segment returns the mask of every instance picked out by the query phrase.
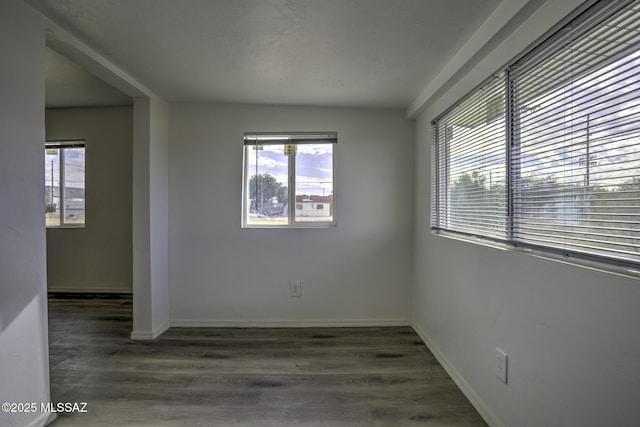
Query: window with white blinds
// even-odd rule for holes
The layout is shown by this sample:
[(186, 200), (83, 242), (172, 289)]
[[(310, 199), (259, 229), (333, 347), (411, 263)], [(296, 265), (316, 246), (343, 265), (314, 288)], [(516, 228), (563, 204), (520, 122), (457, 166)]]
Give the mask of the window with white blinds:
[(603, 260), (618, 264), (640, 265), (640, 1), (608, 1), (596, 3), (503, 70), (500, 78), (493, 78), (434, 121), (435, 140), (432, 179), (432, 228), (504, 241), (508, 243), (556, 252), (569, 256)]
[(432, 226), (471, 235), (492, 237), (504, 239), (507, 225), (506, 220), (507, 211), (506, 162), (505, 100), (506, 92), (505, 77), (504, 72), (502, 76), (494, 78), (438, 120), (434, 128), (436, 134), (434, 179), (435, 209)]

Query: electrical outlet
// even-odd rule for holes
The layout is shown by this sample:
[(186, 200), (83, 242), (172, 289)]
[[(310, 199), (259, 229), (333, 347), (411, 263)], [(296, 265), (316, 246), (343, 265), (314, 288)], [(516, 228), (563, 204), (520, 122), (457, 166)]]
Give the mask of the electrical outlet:
[(495, 362), (495, 374), (503, 383), (507, 384), (508, 380), (507, 376), (508, 362), (508, 355), (502, 350), (496, 347)]
[(301, 281), (294, 281), (290, 282), (290, 296), (293, 297), (301, 297), (301, 285), (302, 285)]

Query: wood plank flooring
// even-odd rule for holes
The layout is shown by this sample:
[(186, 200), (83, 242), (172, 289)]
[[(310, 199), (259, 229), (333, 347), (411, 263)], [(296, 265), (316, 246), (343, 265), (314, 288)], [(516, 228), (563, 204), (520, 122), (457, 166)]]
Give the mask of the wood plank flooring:
[(87, 413), (59, 414), (52, 427), (71, 426), (486, 426), (482, 419), (410, 327), (351, 328), (172, 328), (154, 342), (132, 341), (129, 337), (132, 327), (132, 305), (130, 297), (106, 298), (93, 297), (73, 298), (51, 296), (49, 306), (51, 398), (53, 402), (87, 402)]

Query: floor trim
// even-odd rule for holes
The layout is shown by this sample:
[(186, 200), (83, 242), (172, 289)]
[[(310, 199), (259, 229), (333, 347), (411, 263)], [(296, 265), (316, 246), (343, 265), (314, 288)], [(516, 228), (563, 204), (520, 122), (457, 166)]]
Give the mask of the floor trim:
[(114, 293), (92, 292), (48, 292), (48, 297), (52, 299), (120, 299), (131, 300), (133, 294), (127, 293)]
[(298, 327), (382, 327), (412, 326), (409, 319), (274, 319), (230, 319), (226, 320), (210, 319), (171, 319), (171, 327), (256, 327), (254, 328)]
[(125, 294), (132, 295), (133, 292), (131, 288), (124, 288), (102, 287), (49, 287), (48, 292), (53, 294), (60, 293), (90, 294), (94, 293), (105, 294)]
[(412, 325), (413, 328), (446, 371), (481, 416), (490, 427), (503, 427), (503, 425), (472, 387), (468, 384), (464, 378), (437, 347), (419, 327)]
[(41, 427), (46, 426), (53, 422), (57, 417), (57, 413), (48, 412), (44, 412), (39, 414), (39, 416), (26, 426), (31, 427)]
[(170, 326), (168, 321), (151, 331), (131, 331), (130, 338), (134, 340), (154, 340), (161, 336)]

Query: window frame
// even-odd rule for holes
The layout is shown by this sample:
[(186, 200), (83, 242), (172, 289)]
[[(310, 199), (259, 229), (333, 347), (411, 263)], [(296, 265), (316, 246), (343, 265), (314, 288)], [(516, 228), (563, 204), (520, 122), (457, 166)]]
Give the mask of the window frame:
[[(60, 192), (59, 198), (60, 202), (60, 223), (57, 225), (47, 225), (45, 219), (45, 228), (50, 229), (77, 229), (86, 227), (86, 152), (86, 141), (83, 139), (73, 139), (69, 140), (45, 140), (45, 156), (48, 149), (55, 149), (59, 150), (59, 161), (58, 168), (59, 172), (58, 177)], [(65, 222), (65, 214), (66, 208), (64, 203), (66, 196), (66, 187), (64, 184), (66, 175), (65, 168), (66, 170), (64, 151), (70, 148), (82, 148), (85, 154), (84, 169), (83, 173), (85, 194), (84, 201), (84, 212), (85, 216), (82, 223)], [(47, 184), (45, 181), (45, 188)], [(46, 211), (46, 203), (45, 208)]]
[[(600, 266), (605, 270), (624, 273), (635, 272), (640, 268), (640, 259), (635, 260), (633, 256), (619, 257), (613, 252), (596, 248), (583, 250), (576, 250), (574, 245), (567, 243), (565, 247), (555, 247), (550, 244), (537, 244), (521, 240), (519, 236), (519, 226), (527, 219), (518, 212), (524, 190), (518, 188), (522, 178), (517, 161), (520, 156), (520, 118), (524, 112), (516, 111), (524, 106), (518, 104), (518, 65), (523, 59), (540, 54), (546, 54), (548, 45), (562, 40), (563, 34), (573, 30), (566, 30), (572, 25), (595, 25), (597, 30), (605, 27), (610, 17), (627, 10), (637, 10), (640, 2), (632, 3), (618, 0), (614, 2), (591, 2), (582, 6), (574, 11), (528, 48), (462, 98), (439, 115), (432, 122), (433, 136), (434, 140), (431, 152), (431, 211), (430, 228), (433, 233), (466, 240), (474, 243), (516, 248), (539, 255), (548, 255), (571, 261), (577, 265)], [(442, 145), (440, 121), (473, 96), (493, 79), (503, 73), (507, 74), (505, 87), (506, 99), (504, 112), (506, 141), (505, 148), (505, 164), (507, 200), (507, 211), (505, 217), (507, 228), (504, 238), (468, 232), (452, 230), (448, 227), (448, 199), (452, 183), (448, 178), (450, 160), (446, 141)], [(569, 82), (576, 82), (586, 74), (597, 73), (605, 67), (600, 64), (594, 64), (580, 74), (573, 74)], [(601, 242), (604, 246), (617, 243), (612, 238)], [(632, 237), (635, 246), (640, 245), (640, 237)], [(638, 52), (640, 42), (636, 42), (634, 52)], [(590, 232), (584, 232), (587, 238), (594, 235)], [(631, 165), (638, 160), (630, 159)], [(545, 58), (556, 58), (549, 54)], [(624, 52), (632, 51), (628, 47)], [(587, 141), (587, 159), (589, 154)]]
[[(336, 166), (337, 132), (245, 132), (244, 136), (243, 153), (242, 196), (242, 209), (241, 224), (242, 228), (275, 228), (279, 229), (294, 228), (337, 228)], [(248, 200), (251, 174), (249, 163), (248, 147), (260, 146), (258, 145), (291, 145), (292, 155), (287, 156), (288, 165), (287, 170), (288, 179), (287, 192), (287, 224), (251, 224), (248, 217), (249, 209), (247, 205)], [(299, 204), (296, 200), (296, 159), (298, 146), (306, 144), (326, 144), (332, 146), (331, 158), (332, 170), (332, 219), (328, 221), (304, 221), (296, 220), (296, 211)], [(259, 140), (265, 141), (260, 144)]]

